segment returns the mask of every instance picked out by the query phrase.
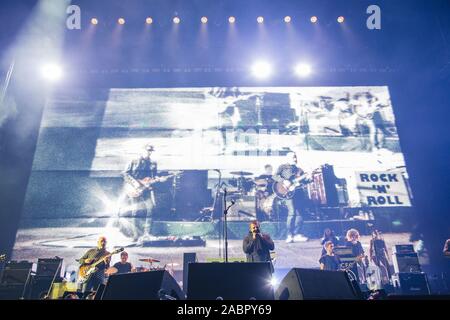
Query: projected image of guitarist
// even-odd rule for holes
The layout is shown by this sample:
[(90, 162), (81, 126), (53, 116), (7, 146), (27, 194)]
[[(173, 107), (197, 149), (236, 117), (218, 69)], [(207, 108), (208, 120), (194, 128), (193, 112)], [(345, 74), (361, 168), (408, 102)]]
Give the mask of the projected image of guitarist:
[(288, 214), (286, 223), (287, 233), (286, 243), (290, 243), (296, 241), (307, 241), (308, 239), (300, 233), (303, 220), (300, 212), (301, 208), (295, 207), (294, 202), (294, 196), (298, 195), (300, 187), (307, 183), (308, 179), (304, 171), (297, 166), (297, 157), (296, 153), (291, 151), (286, 154), (287, 163), (281, 165), (278, 169), (274, 178), (275, 182), (272, 189), (278, 198), (278, 205), (285, 206)]
[(157, 163), (150, 158), (155, 149), (153, 145), (146, 145), (144, 152), (139, 158), (132, 161), (127, 167), (123, 174), (125, 182), (125, 186), (127, 197), (132, 205), (131, 214), (133, 229), (129, 235), (133, 238), (133, 241), (142, 241), (151, 237), (150, 235), (151, 229), (153, 212), (156, 205), (154, 191), (152, 187), (156, 182), (164, 182), (173, 175), (162, 177), (157, 177)]

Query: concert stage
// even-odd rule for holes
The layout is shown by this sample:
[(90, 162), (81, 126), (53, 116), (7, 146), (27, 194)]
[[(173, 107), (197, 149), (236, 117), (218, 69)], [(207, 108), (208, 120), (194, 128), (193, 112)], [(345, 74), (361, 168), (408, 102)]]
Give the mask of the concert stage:
[[(139, 247), (114, 229), (81, 228), (66, 228), (60, 229), (42, 228), (38, 229), (21, 230), (18, 234), (16, 244), (17, 248), (12, 259), (17, 260), (36, 260), (36, 257), (49, 257), (58, 256), (64, 258), (65, 265), (74, 267), (78, 265), (75, 260), (81, 257), (87, 248), (91, 248), (100, 234), (108, 237), (108, 248), (124, 247), (129, 254), (129, 261), (136, 266), (148, 267), (147, 264), (139, 262), (138, 259), (151, 257), (160, 260), (159, 266), (164, 266), (164, 264), (175, 263), (174, 270), (181, 270), (183, 266), (183, 252), (195, 252), (199, 262), (217, 261), (224, 258), (224, 243), (217, 240), (206, 240), (206, 246), (190, 247)], [(275, 257), (274, 265), (276, 269), (288, 269), (292, 267), (313, 268), (319, 268), (318, 261), (320, 257), (322, 248), (319, 239), (315, 238), (304, 242), (287, 243), (283, 240), (275, 240)], [(241, 240), (233, 239), (229, 241), (229, 258), (235, 261), (245, 261), (245, 255), (242, 250), (242, 241), (244, 234)], [(410, 243), (408, 233), (400, 233), (396, 234), (383, 234), (389, 251), (396, 243)], [(362, 236), (362, 243), (367, 253), (370, 238), (369, 236)], [(427, 265), (427, 260), (423, 257), (421, 263)], [(117, 256), (112, 259), (113, 263), (118, 260)]]
[[(246, 278), (250, 262), (274, 263), (276, 281), (288, 276), (314, 285), (319, 271), (346, 271), (362, 286), (402, 284), (404, 292), (426, 294), (446, 291), (426, 288), (444, 279), (450, 264), (449, 135), (449, 83), (450, 3), (445, 0), (411, 0), (407, 5), (385, 0), (373, 5), (361, 0), (247, 0), (136, 0), (132, 1), (110, 0), (37, 0), (23, 1), (3, 0), (0, 17), (6, 31), (0, 35), (0, 268), (8, 271), (0, 282), (0, 291), (19, 280), (42, 285), (52, 275), (33, 274), (27, 266), (37, 262), (63, 259), (66, 281), (91, 271), (98, 276), (84, 279), (89, 292), (107, 277), (127, 273), (126, 277), (116, 277), (118, 288), (133, 282), (138, 288), (143, 278), (171, 282), (164, 269), (181, 284), (189, 256), (199, 262), (198, 274), (209, 268), (219, 275), (223, 267)], [(116, 251), (112, 256), (113, 267), (103, 262), (110, 254), (104, 250)], [(197, 277), (197, 283), (214, 283), (215, 279)], [(321, 239), (326, 233), (328, 253), (324, 254)], [(210, 263), (203, 269), (202, 263), (223, 262), (226, 256), (231, 264)], [(334, 296), (347, 298), (343, 291)], [(233, 270), (238, 265), (246, 272)]]

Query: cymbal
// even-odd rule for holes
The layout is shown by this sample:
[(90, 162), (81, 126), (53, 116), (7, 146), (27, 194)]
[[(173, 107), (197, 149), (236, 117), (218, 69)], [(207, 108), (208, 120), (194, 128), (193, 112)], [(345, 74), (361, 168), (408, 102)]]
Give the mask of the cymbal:
[(144, 259), (139, 259), (139, 261), (151, 263), (155, 262), (159, 262), (161, 261), (156, 259), (150, 258), (146, 258)]
[(244, 176), (248, 175), (252, 175), (254, 174), (250, 172), (240, 171), (233, 171), (235, 172), (230, 172), (230, 174), (235, 175)]

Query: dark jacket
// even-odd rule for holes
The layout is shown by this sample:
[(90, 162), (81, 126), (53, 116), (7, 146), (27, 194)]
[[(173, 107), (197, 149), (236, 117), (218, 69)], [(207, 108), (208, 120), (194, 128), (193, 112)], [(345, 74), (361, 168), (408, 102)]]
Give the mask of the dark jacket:
[(252, 234), (250, 231), (243, 241), (243, 250), (246, 254), (247, 262), (270, 262), (271, 260), (270, 254), (270, 250), (274, 250), (274, 243), (268, 234), (258, 234), (254, 240)]

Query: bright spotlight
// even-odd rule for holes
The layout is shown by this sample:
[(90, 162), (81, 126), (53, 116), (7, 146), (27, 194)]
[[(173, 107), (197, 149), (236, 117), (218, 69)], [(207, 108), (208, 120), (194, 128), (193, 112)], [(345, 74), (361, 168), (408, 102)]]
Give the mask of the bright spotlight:
[(252, 67), (252, 74), (257, 78), (265, 78), (269, 77), (272, 72), (272, 68), (271, 68), (270, 64), (265, 61), (257, 61), (259, 62), (255, 62)]
[(62, 78), (62, 73), (63, 73), (62, 69), (59, 65), (55, 64), (46, 64), (41, 67), (41, 74), (43, 78), (51, 82), (54, 82)]
[(307, 64), (299, 63), (295, 68), (295, 72), (298, 76), (305, 77), (311, 74), (311, 66)]
[(310, 20), (312, 23), (316, 23), (318, 20), (317, 16), (312, 16), (310, 19)]
[(120, 25), (124, 25), (125, 23), (125, 19), (124, 18), (120, 18), (119, 17), (118, 22)]
[(98, 23), (98, 19), (96, 18), (92, 18), (91, 21), (92, 26), (93, 25), (97, 25)]
[(181, 20), (179, 17), (174, 17), (173, 19), (173, 23), (178, 24), (182, 21)]
[(233, 24), (234, 22), (235, 24), (236, 18), (232, 16), (231, 16), (228, 18), (229, 23)]
[(284, 16), (284, 22), (286, 23), (290, 23), (291, 21), (291, 17), (290, 16), (286, 16), (285, 18)]
[(264, 22), (264, 18), (262, 16), (258, 16), (260, 17), (257, 17), (257, 22), (260, 24)]
[(274, 277), (272, 277), (270, 281), (270, 285), (273, 287), (277, 286), (278, 284), (278, 279), (277, 279)]
[(201, 18), (201, 22), (204, 24), (206, 24), (208, 22), (208, 18), (204, 16)]
[(338, 24), (339, 23), (343, 23), (345, 19), (344, 18), (343, 16), (339, 16), (337, 19)]
[(146, 24), (152, 24), (153, 23), (153, 19), (151, 17), (147, 17), (146, 20)]

